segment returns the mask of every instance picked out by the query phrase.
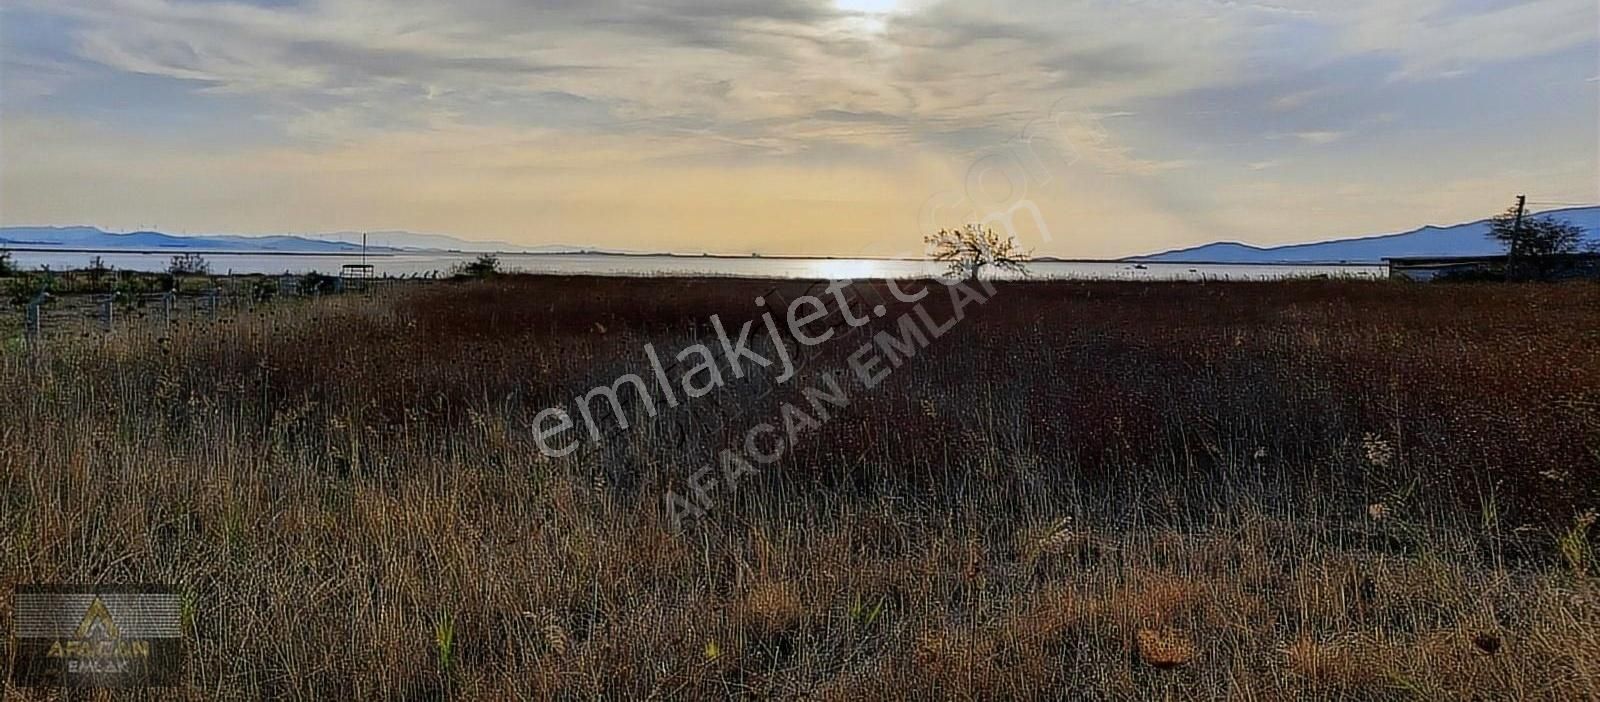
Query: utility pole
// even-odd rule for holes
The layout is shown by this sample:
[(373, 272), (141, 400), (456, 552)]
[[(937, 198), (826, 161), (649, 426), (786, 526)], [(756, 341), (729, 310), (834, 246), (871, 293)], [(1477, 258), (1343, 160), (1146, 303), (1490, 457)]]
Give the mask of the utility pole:
[(1524, 218), (1527, 196), (1523, 194), (1518, 196), (1517, 201), (1516, 213), (1514, 218), (1511, 244), (1507, 261), (1506, 277), (1509, 279), (1514, 277), (1516, 260), (1521, 248), (1522, 240), (1522, 223)]
[(1527, 197), (1524, 193), (1518, 196), (1517, 212), (1515, 218), (1513, 232), (1515, 241), (1520, 243), (1520, 238), (1522, 223), (1524, 217)]

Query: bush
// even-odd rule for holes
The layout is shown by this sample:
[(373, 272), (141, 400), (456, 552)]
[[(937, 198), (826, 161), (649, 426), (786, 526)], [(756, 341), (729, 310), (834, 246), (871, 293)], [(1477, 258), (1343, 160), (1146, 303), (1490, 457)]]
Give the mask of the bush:
[(25, 305), (32, 301), (37, 295), (50, 289), (52, 280), (44, 276), (18, 275), (5, 280), (4, 293), (7, 300), (14, 305)]
[(113, 269), (105, 263), (102, 257), (97, 255), (91, 259), (90, 264), (84, 269), (84, 272), (92, 283), (98, 285), (105, 277), (113, 272)]
[(300, 278), (300, 290), (302, 294), (309, 294), (334, 292), (337, 288), (337, 279), (331, 276), (325, 275), (315, 271), (311, 271)]
[(172, 289), (170, 277), (166, 274), (150, 274), (128, 273), (118, 277), (112, 287), (112, 291), (126, 295), (134, 295), (152, 293), (161, 293)]
[(255, 302), (266, 302), (271, 300), (278, 294), (278, 283), (276, 278), (272, 277), (262, 277), (254, 281), (251, 286), (250, 291), (251, 299)]
[(196, 275), (209, 275), (209, 262), (198, 254), (189, 253), (173, 256), (170, 261), (168, 271), (171, 276)]
[(452, 276), (459, 278), (490, 278), (500, 273), (500, 261), (495, 254), (484, 253), (480, 255), (472, 262), (458, 264), (452, 268)]
[(11, 251), (0, 249), (0, 277), (9, 277), (15, 274), (16, 270), (13, 264)]

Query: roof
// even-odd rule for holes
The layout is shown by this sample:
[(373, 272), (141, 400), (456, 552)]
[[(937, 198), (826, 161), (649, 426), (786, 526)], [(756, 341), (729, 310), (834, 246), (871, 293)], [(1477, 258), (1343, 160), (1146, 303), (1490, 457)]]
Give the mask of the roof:
[(1480, 263), (1496, 263), (1505, 262), (1508, 257), (1504, 255), (1494, 256), (1430, 256), (1408, 257), (1389, 257), (1382, 259), (1390, 264), (1411, 265), (1454, 265)]
[[(1493, 256), (1429, 256), (1407, 257), (1390, 257), (1382, 259), (1392, 265), (1457, 265), (1487, 263), (1505, 263), (1509, 257), (1503, 254)], [(1539, 257), (1545, 260), (1578, 261), (1600, 260), (1600, 253), (1574, 253)]]

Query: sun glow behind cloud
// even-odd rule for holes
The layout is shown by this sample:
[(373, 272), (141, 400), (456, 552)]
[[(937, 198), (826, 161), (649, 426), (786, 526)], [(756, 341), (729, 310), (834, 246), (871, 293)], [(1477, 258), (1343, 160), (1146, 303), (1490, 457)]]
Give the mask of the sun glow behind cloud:
[(364, 0), (269, 2), (167, 0), (17, 0), (1, 8), (0, 215), (6, 224), (152, 225), (195, 232), (271, 232), (349, 229), (412, 229), (527, 242), (693, 251), (883, 255), (918, 249), (928, 203), (963, 188), (970, 166), (1026, 134), (1048, 133), (1050, 166), (1026, 185), (1057, 233), (1038, 253), (1074, 256), (1118, 255), (1224, 238), (1271, 243), (1474, 219), (1518, 191), (1561, 202), (1596, 198), (1596, 7), (1588, 0), (1448, 5), (1438, 0), (1354, 0), (1334, 7), (1306, 0), (1262, 4), (1177, 0), (1156, 6), (1069, 0), (992, 2), (845, 0), (670, 0), (660, 4), (570, 3), (536, 6), (487, 0), (443, 4), (397, 0), (378, 13)]
[(875, 14), (885, 14), (893, 11), (901, 4), (896, 0), (835, 0), (835, 5), (845, 11)]
[(884, 32), (888, 25), (888, 15), (896, 10), (901, 4), (895, 0), (834, 0), (834, 5), (840, 10), (850, 15), (850, 21), (856, 26), (869, 33), (875, 34)]

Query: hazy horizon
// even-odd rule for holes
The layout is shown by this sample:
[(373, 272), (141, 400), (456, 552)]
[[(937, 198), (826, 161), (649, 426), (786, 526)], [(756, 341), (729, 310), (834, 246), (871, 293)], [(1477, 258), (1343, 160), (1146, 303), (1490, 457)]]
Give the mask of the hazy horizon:
[[(1025, 226), (1024, 237), (1041, 257), (1111, 258), (1230, 240), (1269, 246), (1476, 221), (1502, 210), (1523, 192), (1535, 210), (1600, 202), (1600, 9), (1588, 0), (1359, 0), (1330, 8), (1309, 0), (1251, 3), (952, 2), (827, 0), (548, 3), (304, 1), (17, 0), (0, 12), (0, 224), (250, 235), (400, 230), (533, 246), (556, 244), (615, 250), (867, 256), (914, 256), (928, 227), (960, 225), (974, 209), (962, 194), (1037, 205), (1052, 240)], [(966, 190), (975, 163), (1021, 177), (1021, 190), (991, 179)]]
[[(286, 236), (333, 242), (361, 243), (364, 235), (370, 236), (370, 246), (417, 250), (449, 250), (438, 246), (446, 242), (426, 242), (417, 240), (442, 239), (480, 247), (505, 246), (510, 248), (479, 248), (461, 249), (466, 253), (491, 252), (513, 254), (565, 255), (578, 254), (618, 254), (640, 256), (682, 256), (751, 257), (819, 259), (836, 258), (840, 259), (933, 260), (926, 252), (908, 251), (896, 254), (866, 254), (854, 256), (823, 253), (794, 252), (762, 253), (704, 249), (688, 250), (607, 248), (560, 242), (525, 244), (486, 239), (474, 239), (446, 233), (397, 230), (249, 233), (213, 232), (172, 232), (142, 226), (123, 229), (110, 229), (90, 224), (64, 225), (29, 225), (0, 223), (0, 229), (69, 229), (86, 227), (112, 234), (155, 233), (182, 237), (231, 239), (240, 237), (269, 239)], [(1257, 247), (1264, 249), (1313, 246), (1414, 234), (1423, 229), (1445, 229), (1473, 224), (1490, 218), (1481, 218), (1472, 222), (1443, 223), (1433, 222), (1420, 224), (1406, 231), (1351, 233), (1314, 241), (1293, 241)], [(1079, 262), (1096, 261), (1115, 262), (1168, 253), (1230, 245), (1256, 246), (1246, 241), (1218, 240), (1168, 249), (1097, 258), (1034, 252), (1037, 258)], [(1600, 209), (1600, 203), (1545, 208), (1528, 208), (1529, 216), (1545, 216), (1570, 211)], [(76, 251), (98, 249), (71, 249), (51, 246), (48, 250)], [(128, 249), (126, 253), (162, 253), (155, 250), (147, 251)], [(265, 250), (251, 250), (240, 253), (255, 255), (269, 252)], [(1034, 236), (1033, 232), (1024, 231), (1023, 236)]]

